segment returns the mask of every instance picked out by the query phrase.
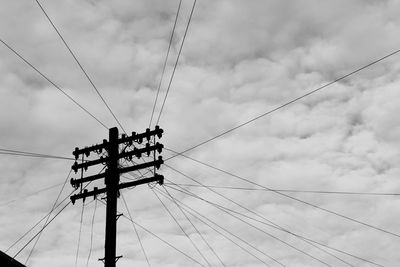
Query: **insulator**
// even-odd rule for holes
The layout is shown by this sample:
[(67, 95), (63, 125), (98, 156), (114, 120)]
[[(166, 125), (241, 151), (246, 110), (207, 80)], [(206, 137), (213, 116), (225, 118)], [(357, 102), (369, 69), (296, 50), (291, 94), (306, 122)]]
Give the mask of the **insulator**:
[(94, 195), (93, 198), (96, 199), (97, 195), (96, 191), (97, 193), (98, 187), (94, 187), (93, 191), (96, 193)]
[(164, 131), (157, 125), (155, 127), (156, 134), (159, 139), (162, 138), (162, 135)]
[(147, 156), (150, 156), (150, 152), (151, 153), (149, 149), (150, 145), (149, 143), (146, 143), (146, 147), (147, 151), (146, 150)]
[(159, 156), (158, 159), (158, 161), (155, 165), (156, 168), (159, 169), (161, 165), (162, 164), (163, 164), (162, 156)]
[(76, 174), (77, 172), (77, 163), (78, 165), (77, 161), (75, 161), (71, 168), (72, 168), (72, 171), (73, 169)]
[(161, 153), (163, 148), (164, 148), (163, 144), (161, 144), (157, 142), (156, 145), (158, 154), (159, 153)]
[(79, 149), (80, 148), (76, 147), (74, 152), (73, 153), (74, 157), (75, 155), (75, 159), (76, 161), (79, 157), (78, 151)]
[(75, 188), (76, 190), (78, 186), (75, 179), (71, 178), (70, 182), (71, 186)]
[(150, 133), (150, 129), (148, 128), (146, 128), (146, 137), (147, 141), (150, 141), (151, 138)]
[(159, 178), (158, 184), (161, 185), (165, 184), (164, 183), (164, 176), (163, 175), (155, 174), (156, 177)]

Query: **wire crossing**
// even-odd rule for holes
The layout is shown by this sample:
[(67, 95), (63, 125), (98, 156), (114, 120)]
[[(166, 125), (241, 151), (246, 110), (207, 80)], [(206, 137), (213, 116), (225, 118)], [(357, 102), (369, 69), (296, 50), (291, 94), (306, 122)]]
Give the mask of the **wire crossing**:
[(96, 117), (89, 111), (73, 98), (61, 88), (61, 87), (51, 80), (38, 69), (28, 61), (18, 52), (14, 49), (2, 39), (0, 39), (1, 44), (2, 43), (26, 64), (30, 67), (58, 90), (69, 99), (82, 110), (95, 120), (101, 125), (105, 128), (108, 129), (108, 127)]
[[(72, 171), (71, 169), (67, 176), (59, 193), (57, 196), (56, 200), (55, 200), (51, 209), (48, 216), (47, 216), (46, 220), (44, 224), (45, 225), (47, 224), (51, 214), (54, 210), (61, 195), (69, 178)], [(28, 262), (39, 240), (42, 232), (40, 232), (25, 262), (25, 264), (26, 266)]]
[[(307, 190), (285, 189), (277, 189), (275, 188), (272, 190), (281, 192), (300, 193), (323, 194), (347, 195), (352, 195), (375, 196), (400, 196), (400, 193), (395, 193), (373, 192), (361, 192), (339, 191), (335, 191), (313, 190)], [(271, 191), (263, 188), (239, 187), (233, 186), (206, 185), (203, 185), (189, 184), (176, 183), (181, 186), (192, 187), (196, 187), (200, 188), (202, 187), (220, 189), (240, 190), (249, 191)], [(163, 183), (166, 185), (172, 184), (170, 183)]]
[(64, 38), (47, 13), (40, 2), (37, 0), (35, 0), (38, 5), (49, 22), (58, 35), (69, 52), (85, 76), (104, 104), (115, 120), (124, 132), (126, 133), (122, 125), (104, 98), (101, 94), (96, 86), (90, 77), (87, 72), (83, 67), (79, 60), (77, 58), (75, 54), (67, 43)]
[(197, 233), (212, 252), (222, 265), (225, 266), (225, 264), (224, 264), (219, 256), (206, 240), (195, 225), (192, 222), (188, 217), (181, 207), (172, 197), (168, 190), (163, 186), (164, 189), (166, 193), (170, 196), (174, 203), (178, 208), (184, 216), (189, 223), (190, 223)]
[(131, 213), (125, 199), (124, 195), (121, 192), (121, 195), (124, 205), (129, 217), (132, 222), (133, 227), (138, 240), (142, 251), (148, 265), (150, 267), (150, 263), (146, 252), (145, 250), (139, 234), (135, 225), (132, 218)]
[(163, 64), (162, 73), (159, 82), (156, 95), (153, 106), (150, 120), (149, 124), (149, 128), (151, 128), (152, 121), (154, 116), (155, 108), (157, 103), (160, 90), (164, 75), (170, 51), (175, 30), (181, 7), (182, 0), (180, 0), (179, 3), (177, 10), (173, 27), (169, 42), (169, 43), (166, 56)]
[(170, 216), (175, 222), (178, 226), (184, 235), (185, 235), (192, 245), (203, 259), (207, 264), (207, 265), (211, 267), (211, 265), (199, 248), (188, 234), (184, 229), (183, 227), (178, 221), (161, 199), (157, 194), (155, 191), (152, 191), (161, 203), (167, 212)]
[[(218, 192), (211, 188), (209, 188), (201, 183), (195, 179), (184, 173), (166, 164), (164, 165), (166, 166), (182, 176), (195, 182), (217, 195), (241, 208), (263, 220), (269, 223), (266, 224), (266, 225), (285, 232), (297, 237), (301, 240), (331, 256), (332, 256), (346, 264), (351, 266), (348, 262), (344, 261), (341, 259), (323, 249), (322, 249), (314, 244), (305, 239), (300, 237), (300, 236), (295, 234), (279, 225), (269, 219), (266, 218), (260, 214), (248, 208), (234, 200)], [(189, 192), (190, 191), (186, 190), (182, 187), (174, 183), (170, 183), (178, 187), (182, 190)], [(225, 209), (230, 211), (231, 212), (237, 213), (230, 209), (223, 207)], [(218, 205), (217, 206), (221, 207), (223, 206)], [(248, 218), (250, 217), (246, 216), (244, 216)], [(242, 214), (239, 213), (241, 216)]]
[(178, 54), (173, 70), (167, 89), (161, 108), (158, 116), (156, 124), (158, 125), (166, 102), (174, 76), (179, 60), (182, 50), (186, 37), (192, 18), (193, 14), (196, 4), (197, 0), (194, 0), (191, 10), (190, 14), (185, 30), (184, 34), (179, 50)]
[(399, 53), (400, 49), (398, 49), (386, 55), (363, 66), (353, 71), (321, 86), (307, 93), (293, 99), (283, 104), (276, 107), (242, 123), (241, 123), (234, 127), (224, 131), (191, 147), (188, 148), (166, 159), (167, 160), (183, 154), (195, 149), (206, 144), (227, 134), (232, 132), (253, 122), (257, 120), (273, 113), (300, 100), (308, 96), (318, 92), (332, 85), (349, 77), (382, 61), (386, 59)]
[[(268, 258), (276, 262), (276, 259), (272, 258), (271, 256), (260, 250), (256, 247), (237, 235), (229, 231), (225, 228), (219, 225), (214, 221), (211, 220), (197, 211), (180, 201), (172, 196), (169, 196), (160, 190), (156, 190), (165, 197), (170, 199), (172, 201), (171, 197), (180, 204), (183, 209), (197, 219), (225, 238), (245, 252), (267, 266), (271, 266), (256, 255), (222, 232), (222, 231), (234, 237), (256, 251), (262, 254)], [(218, 230), (205, 221), (206, 220), (213, 225), (219, 228), (221, 231)], [(202, 217), (203, 219), (199, 218)]]
[(195, 159), (193, 158), (189, 158), (193, 161), (210, 168), (225, 174), (246, 182), (264, 189), (268, 191), (273, 192), (283, 197), (291, 199), (298, 202), (312, 207), (334, 215), (353, 222), (376, 230), (400, 238), (400, 234), (395, 233), (376, 226), (372, 225), (339, 213), (319, 206), (308, 202), (303, 200), (273, 189), (257, 183), (245, 178), (212, 165)]

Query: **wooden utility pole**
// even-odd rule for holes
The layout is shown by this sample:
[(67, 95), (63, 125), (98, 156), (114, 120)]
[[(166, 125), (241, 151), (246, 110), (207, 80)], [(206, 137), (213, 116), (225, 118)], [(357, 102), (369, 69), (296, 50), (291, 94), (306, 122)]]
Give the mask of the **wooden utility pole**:
[(106, 216), (105, 244), (105, 257), (104, 259), (105, 267), (116, 267), (116, 237), (117, 205), (117, 198), (119, 181), (118, 162), (119, 164), (118, 153), (119, 155), (118, 147), (119, 149), (118, 140), (118, 128), (114, 127), (109, 130), (108, 158), (108, 167), (105, 179), (107, 199)]
[[(105, 267), (115, 267), (117, 261), (121, 256), (116, 256), (117, 211), (117, 200), (119, 196), (119, 190), (125, 188), (153, 182), (163, 184), (164, 177), (155, 173), (155, 170), (160, 168), (163, 161), (161, 155), (156, 160), (155, 153), (162, 153), (163, 145), (155, 141), (151, 146), (150, 141), (156, 137), (161, 138), (163, 130), (156, 126), (154, 130), (146, 129), (146, 131), (139, 134), (132, 132), (131, 137), (124, 134), (120, 137), (117, 127), (109, 129), (109, 140), (103, 140), (103, 143), (80, 149), (76, 147), (73, 153), (77, 161), (80, 155), (89, 157), (91, 152), (96, 152), (100, 155), (104, 149), (108, 155), (95, 160), (82, 160), (81, 164), (76, 161), (72, 167), (75, 172), (82, 171), (82, 177), (79, 179), (71, 179), (71, 185), (76, 189), (81, 188), (79, 193), (71, 196), (71, 200), (73, 205), (78, 198), (84, 201), (86, 197), (93, 196), (95, 199), (98, 194), (106, 194), (106, 216), (105, 239), (105, 255), (103, 259)], [(154, 167), (154, 172), (152, 177), (144, 178), (130, 182), (120, 183), (120, 174), (147, 168)], [(136, 164), (132, 166), (122, 167), (118, 164), (121, 158), (131, 161), (133, 157), (141, 158), (143, 153), (150, 160), (140, 164)], [(87, 170), (89, 166), (94, 166), (99, 164), (106, 164), (106, 170), (102, 173), (90, 176), (83, 177), (83, 172)], [(99, 189), (96, 187), (91, 191), (82, 188), (82, 184), (94, 181), (105, 177), (105, 188)], [(148, 140), (144, 147), (140, 148), (133, 146), (133, 141), (141, 145), (144, 139)], [(119, 148), (120, 144), (124, 144), (125, 147), (121, 153)], [(128, 147), (134, 147), (130, 151), (126, 151)], [(152, 151), (155, 154), (151, 156)]]

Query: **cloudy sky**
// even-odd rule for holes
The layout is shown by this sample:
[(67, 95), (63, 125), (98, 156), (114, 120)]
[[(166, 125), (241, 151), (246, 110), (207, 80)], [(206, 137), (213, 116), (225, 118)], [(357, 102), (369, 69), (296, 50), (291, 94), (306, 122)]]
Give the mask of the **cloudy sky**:
[[(144, 185), (122, 191), (136, 225), (148, 262), (142, 250), (131, 222), (125, 218), (119, 218), (117, 255), (123, 255), (118, 266), (373, 266), (400, 266), (400, 201), (398, 195), (343, 194), (262, 190), (268, 188), (279, 190), (370, 193), (400, 193), (400, 73), (399, 55), (395, 55), (300, 100), (192, 150), (184, 155), (225, 171), (219, 171), (179, 155), (168, 161), (160, 170), (167, 180), (165, 187)], [(162, 141), (167, 148), (180, 152), (197, 145), (393, 52), (400, 48), (400, 0), (355, 0), (349, 1), (199, 0), (196, 4), (179, 61), (159, 123), (165, 132)], [(101, 125), (26, 64), (4, 45), (0, 43), (0, 148), (69, 157), (75, 148), (94, 144), (109, 136), (107, 129), (118, 125), (34, 0), (22, 1), (0, 0), (0, 38), (56, 84), (106, 126)], [(179, 2), (156, 0), (80, 0), (42, 1), (43, 6), (126, 131), (142, 132), (148, 126)], [(0, 158), (0, 250), (5, 251), (20, 237), (50, 211), (70, 171), (72, 160), (27, 157), (2, 154)], [(97, 259), (104, 257), (105, 205), (88, 199), (84, 206), (78, 257), (76, 261), (82, 206), (82, 200), (66, 207), (44, 231), (27, 263), (28, 266), (101, 266)], [(180, 47), (192, 6), (193, 0), (183, 0), (177, 22), (153, 123), (158, 116)], [(36, 228), (6, 252), (14, 256), (40, 228)], [(17, 255), (19, 262), (26, 263), (34, 241)], [(62, 190), (60, 201), (71, 193), (72, 188), (68, 182)], [(121, 176), (122, 181), (138, 178), (138, 173)], [(129, 215), (120, 197), (118, 210)], [(167, 192), (175, 198), (184, 213), (169, 199)], [(174, 155), (171, 151), (163, 151), (164, 159)], [(154, 234), (176, 248), (171, 248), (150, 233)], [(195, 187), (196, 182), (216, 188)], [(218, 209), (212, 202), (230, 210)], [(87, 175), (100, 171), (94, 168)]]

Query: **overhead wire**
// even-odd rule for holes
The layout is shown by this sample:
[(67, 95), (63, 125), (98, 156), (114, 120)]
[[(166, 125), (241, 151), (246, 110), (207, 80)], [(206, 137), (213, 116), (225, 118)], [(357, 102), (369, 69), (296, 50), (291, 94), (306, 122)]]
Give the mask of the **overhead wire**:
[(192, 239), (186, 232), (183, 228), (182, 226), (171, 212), (164, 203), (154, 190), (152, 190), (152, 191), (157, 198), (170, 216), (175, 222), (178, 226), (182, 232), (187, 238), (203, 259), (207, 264), (209, 266), (211, 266), (209, 262), (205, 257), (198, 247)]
[(29, 66), (36, 72), (52, 85), (57, 89), (69, 99), (82, 110), (94, 119), (101, 125), (105, 128), (108, 129), (108, 127), (89, 111), (79, 103), (61, 88), (61, 87), (51, 80), (38, 69), (28, 61), (18, 52), (14, 49), (2, 39), (0, 39), (1, 44), (2, 43), (25, 63)]
[(189, 18), (187, 23), (186, 26), (184, 34), (179, 50), (174, 66), (169, 82), (162, 104), (157, 120), (156, 124), (158, 125), (166, 102), (174, 76), (180, 57), (182, 50), (186, 37), (192, 18), (193, 14), (196, 4), (197, 0), (194, 0), (191, 10)]
[[(127, 215), (122, 214), (121, 216), (128, 220), (132, 222), (137, 226), (149, 234), (156, 238), (162, 242), (175, 250), (183, 255), (187, 258), (200, 265), (200, 266), (204, 266), (204, 265), (186, 253), (181, 250), (177, 248), (173, 245), (167, 241), (163, 239), (148, 229), (137, 222), (133, 220), (126, 216)], [(106, 205), (102, 200), (98, 200), (104, 205)]]
[(57, 156), (53, 155), (44, 154), (29, 152), (15, 150), (5, 149), (0, 149), (0, 154), (7, 155), (25, 156), (32, 157), (50, 158), (55, 159), (74, 160), (75, 160), (74, 158), (70, 157)]
[(1, 206), (5, 206), (17, 201), (22, 200), (46, 191), (58, 187), (58, 186), (63, 184), (63, 182), (56, 184), (39, 190), (23, 196), (16, 198), (0, 204), (0, 208)]
[(172, 197), (168, 190), (163, 186), (162, 186), (167, 194), (169, 195), (175, 204), (187, 220), (192, 226), (203, 241), (212, 252), (217, 259), (218, 259), (221, 264), (221, 265), (226, 266), (223, 262), (220, 257), (211, 246), (204, 237), (198, 229), (193, 223), (180, 206)]
[[(47, 216), (52, 212), (49, 212), (43, 217), (34, 225), (12, 244), (4, 251), (7, 252), (18, 243), (35, 228), (44, 220), (48, 217)], [(75, 189), (68, 195), (55, 207), (56, 209), (70, 197), (75, 191)]]
[[(248, 208), (234, 200), (216, 191), (215, 190), (204, 185), (200, 182), (186, 174), (172, 167), (167, 164), (164, 165), (186, 178), (197, 183), (210, 191), (215, 194), (243, 209), (260, 218), (263, 220), (268, 222), (268, 226), (270, 226), (276, 228), (292, 235), (298, 238), (304, 242), (333, 257), (346, 264), (347, 265), (352, 266), (351, 264), (347, 262), (333, 254), (317, 246), (309, 241), (304, 239), (274, 222), (273, 221), (258, 213)], [(183, 189), (183, 187), (179, 186), (179, 187)]]
[[(377, 196), (400, 196), (400, 193), (396, 193), (376, 192), (364, 192), (342, 191), (335, 191), (313, 190), (308, 190), (286, 189), (278, 189), (274, 188), (273, 190), (281, 192), (300, 193), (324, 194), (329, 194), (350, 195), (354, 195)], [(231, 186), (209, 185), (204, 185), (205, 188), (206, 187), (220, 189), (245, 190), (243, 191), (269, 191), (269, 190), (261, 188), (255, 188), (243, 187)], [(203, 187), (203, 185), (177, 183), (178, 185), (190, 187), (199, 187), (199, 188)]]
[(87, 260), (86, 265), (86, 267), (88, 267), (88, 266), (90, 259), (92, 251), (93, 243), (93, 236), (94, 224), (95, 216), (97, 208), (97, 199), (95, 199), (95, 205), (91, 222), (91, 226), (90, 239), (90, 246)]
[[(34, 225), (30, 228), (21, 236), (6, 249), (5, 252), (7, 252), (12, 248), (18, 243), (34, 229), (44, 220), (46, 219), (46, 218), (50, 213), (50, 212), (43, 217)], [(68, 196), (64, 198), (56, 207), (57, 208), (70, 196)]]
[[(18, 243), (27, 235), (37, 227), (42, 221), (46, 219), (46, 218), (50, 212), (43, 217), (33, 226), (27, 231), (11, 245), (7, 248), (5, 252), (7, 252), (8, 251)], [(51, 222), (59, 213), (57, 213), (55, 217), (54, 217), (36, 234), (24, 245), (22, 249), (20, 249), (16, 255), (15, 254), (14, 258), (27, 246), (41, 233)], [(63, 203), (77, 190), (75, 189), (73, 189), (55, 208), (57, 209)], [(92, 181), (91, 181), (87, 183), (82, 189), (84, 189), (91, 184)], [(72, 202), (70, 200), (67, 205), (68, 205)], [(65, 207), (61, 209), (63, 210), (67, 207), (65, 205)], [(101, 172), (104, 168), (100, 171)]]
[(396, 237), (400, 237), (400, 234), (395, 233), (377, 226), (372, 225), (350, 217), (328, 209), (319, 206), (303, 200), (273, 189), (247, 179), (217, 167), (213, 166), (212, 165), (198, 160), (187, 156), (183, 156), (190, 159), (195, 162), (213, 169), (238, 179), (257, 186), (279, 195), (283, 197), (291, 199), (295, 201), (303, 204), (323, 211), (334, 215), (353, 222), (376, 230)]
[(153, 106), (150, 120), (149, 124), (149, 128), (151, 128), (152, 121), (154, 116), (155, 109), (158, 99), (159, 94), (161, 87), (165, 71), (168, 60), (169, 55), (176, 26), (180, 11), (181, 7), (182, 0), (179, 0), (179, 4), (177, 10), (173, 27), (170, 38), (166, 56), (164, 61), (161, 76), (158, 85), (157, 91)]
[(75, 265), (73, 266), (77, 267), (79, 253), (80, 247), (81, 236), (82, 228), (83, 216), (85, 204), (83, 200), (82, 202), (82, 207), (80, 217), (80, 223), (78, 239), (77, 246), (76, 254), (75, 259)]
[[(50, 218), (51, 213), (53, 212), (62, 193), (69, 178), (71, 174), (72, 170), (73, 169), (71, 169), (68, 174), (63, 184), (63, 185), (58, 194), (47, 217), (45, 222), (44, 224), (45, 226)], [(37, 244), (40, 239), (42, 232), (40, 232), (40, 233), (36, 239), (34, 244), (30, 251), (30, 252), (25, 262), (25, 264), (26, 266), (28, 262), (33, 253), (35, 248)]]
[[(234, 237), (253, 249), (257, 251), (265, 256), (270, 259), (273, 260), (274, 258), (267, 254), (251, 244), (247, 241), (241, 238), (235, 234), (229, 231), (225, 228), (219, 225), (213, 221), (201, 214), (197, 211), (193, 209), (179, 200), (171, 196), (173, 198), (182, 205), (181, 207), (194, 217), (206, 225), (225, 238), (256, 259), (262, 263), (268, 266), (270, 266), (270, 265), (247, 249), (242, 246), (227, 236), (216, 229), (206, 222), (194, 214), (195, 213), (211, 223), (223, 231)], [(170, 197), (160, 190), (156, 188), (155, 190), (156, 190), (165, 197), (170, 199)], [(191, 211), (188, 210), (190, 209)]]
[[(361, 257), (333, 247), (327, 245), (322, 243), (306, 237), (295, 233), (288, 230), (278, 225), (271, 224), (263, 222), (233, 210), (215, 203), (211, 201), (205, 199), (201, 201), (203, 201), (210, 204), (211, 205), (218, 207), (218, 209), (224, 209), (230, 212), (241, 215), (242, 216), (261, 223), (265, 225), (290, 234), (296, 236), (300, 238), (319, 245), (320, 246), (325, 247), (329, 249), (343, 254), (354, 258), (374, 265), (377, 266), (383, 267), (383, 265)], [(165, 185), (168, 187), (181, 192), (189, 195), (194, 193), (190, 192), (176, 184), (175, 185), (181, 189), (177, 189), (168, 185)], [(198, 198), (197, 195), (196, 198)]]
[(324, 89), (328, 87), (357, 73), (390, 57), (400, 52), (400, 48), (388, 54), (365, 65), (340, 77), (317, 88), (311, 91), (293, 99), (272, 109), (265, 112), (234, 127), (224, 131), (210, 138), (203, 141), (176, 154), (165, 160), (165, 161), (188, 152), (225, 135), (236, 130), (253, 122), (272, 113), (292, 104), (306, 97)]
[(139, 234), (135, 225), (133, 222), (132, 216), (124, 196), (121, 191), (121, 196), (126, 209), (128, 213), (129, 218), (131, 219), (134, 230), (140, 245), (141, 249), (146, 260), (148, 266), (150, 267), (150, 263), (146, 252), (145, 250)]
[(111, 109), (109, 105), (101, 94), (96, 86), (76, 56), (56, 26), (43, 7), (43, 5), (37, 0), (35, 0), (38, 5), (49, 22), (58, 35), (69, 52), (91, 85), (107, 108), (115, 120), (124, 132), (126, 132), (125, 131), (122, 125), (114, 113)]
[(60, 211), (56, 213), (50, 221), (37, 233), (19, 250), (13, 257), (14, 260), (22, 251), (24, 249), (42, 232), (43, 232), (50, 223), (71, 203), (71, 201), (70, 201), (60, 209)]
[(276, 240), (297, 251), (321, 263), (326, 266), (332, 266), (326, 262), (322, 260), (317, 258), (309, 253), (295, 246), (272, 234), (261, 228), (254, 225), (231, 213), (224, 208), (221, 208), (220, 205), (213, 205), (214, 203), (196, 195), (193, 193), (188, 191), (177, 189), (173, 187), (167, 186), (170, 188), (188, 195), (208, 203), (213, 206), (231, 216), (262, 233), (263, 233), (271, 238)]

